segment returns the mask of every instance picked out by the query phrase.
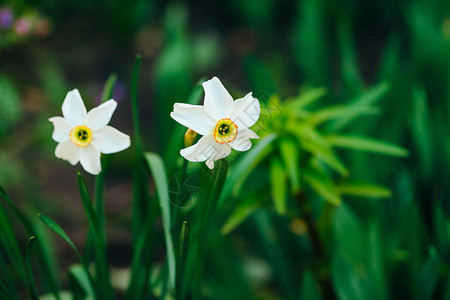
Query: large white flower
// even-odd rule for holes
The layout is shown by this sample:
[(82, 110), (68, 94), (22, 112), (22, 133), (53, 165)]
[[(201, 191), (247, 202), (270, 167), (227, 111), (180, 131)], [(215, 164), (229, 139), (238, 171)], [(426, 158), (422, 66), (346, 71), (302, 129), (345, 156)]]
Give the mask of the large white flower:
[(75, 165), (79, 162), (86, 171), (94, 175), (100, 174), (101, 168), (100, 153), (108, 154), (122, 151), (130, 146), (130, 137), (110, 126), (107, 126), (117, 106), (117, 102), (112, 99), (87, 112), (85, 106), (78, 90), (75, 89), (67, 93), (61, 109), (64, 117), (55, 117), (48, 119), (53, 123), (54, 127), (52, 138), (59, 143), (56, 148), (55, 153), (56, 157), (69, 161), (70, 164)]
[(174, 107), (174, 111), (170, 114), (172, 118), (181, 124), (195, 131), (203, 136), (196, 144), (181, 150), (180, 154), (186, 159), (193, 162), (197, 162), (206, 161), (207, 166), (212, 169), (214, 166), (214, 161), (221, 159), (229, 155), (232, 148), (239, 151), (245, 151), (251, 148), (250, 138), (254, 139), (259, 138), (249, 127), (255, 124), (260, 115), (260, 105), (257, 99), (253, 97), (251, 92), (241, 99), (234, 100), (217, 77), (215, 77), (203, 83), (205, 94), (204, 105), (194, 105), (179, 103), (175, 103)]

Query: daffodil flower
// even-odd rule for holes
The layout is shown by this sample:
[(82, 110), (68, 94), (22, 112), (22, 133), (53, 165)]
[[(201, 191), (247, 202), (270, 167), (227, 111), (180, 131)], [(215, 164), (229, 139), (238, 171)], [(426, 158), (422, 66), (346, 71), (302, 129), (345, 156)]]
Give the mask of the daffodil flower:
[(171, 117), (179, 123), (203, 135), (196, 144), (181, 150), (180, 154), (186, 159), (193, 162), (199, 162), (206, 161), (207, 166), (211, 169), (214, 168), (214, 161), (224, 158), (230, 154), (232, 148), (239, 151), (246, 151), (251, 148), (250, 138), (255, 139), (260, 138), (249, 127), (255, 124), (260, 115), (260, 105), (258, 100), (252, 96), (251, 92), (241, 99), (234, 100), (217, 77), (215, 77), (203, 83), (205, 94), (204, 105), (194, 105), (179, 103), (175, 103)]
[(67, 161), (74, 166), (79, 162), (86, 171), (94, 175), (100, 174), (101, 168), (100, 153), (108, 154), (122, 151), (130, 146), (130, 137), (114, 128), (110, 126), (107, 126), (117, 106), (117, 102), (112, 99), (87, 112), (85, 106), (78, 90), (75, 89), (67, 93), (61, 109), (64, 117), (53, 117), (48, 120), (54, 124), (54, 129), (52, 137), (58, 144), (55, 151), (56, 157)]

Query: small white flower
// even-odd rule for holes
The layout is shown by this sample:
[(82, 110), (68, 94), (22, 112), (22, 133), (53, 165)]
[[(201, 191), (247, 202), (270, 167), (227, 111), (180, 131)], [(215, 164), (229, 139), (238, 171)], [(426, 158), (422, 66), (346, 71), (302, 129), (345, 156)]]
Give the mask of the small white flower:
[(53, 123), (54, 127), (52, 138), (59, 143), (56, 148), (55, 153), (56, 157), (62, 159), (69, 161), (73, 166), (79, 162), (86, 171), (94, 175), (100, 174), (101, 168), (100, 153), (108, 154), (122, 151), (130, 146), (130, 137), (110, 126), (107, 126), (117, 106), (117, 102), (112, 99), (87, 112), (85, 106), (78, 90), (75, 89), (67, 93), (61, 109), (64, 117), (55, 117), (48, 119)]
[(174, 111), (170, 114), (172, 118), (181, 124), (195, 131), (203, 136), (196, 144), (181, 150), (180, 154), (186, 159), (193, 162), (197, 162), (206, 161), (207, 166), (212, 169), (214, 166), (214, 161), (221, 159), (227, 156), (231, 153), (231, 148), (240, 151), (245, 151), (251, 148), (250, 138), (254, 139), (259, 138), (249, 127), (255, 124), (260, 115), (260, 105), (257, 99), (253, 97), (251, 92), (241, 99), (234, 100), (217, 77), (215, 77), (203, 83), (205, 94), (204, 105), (194, 105), (179, 103), (175, 103), (174, 107)]

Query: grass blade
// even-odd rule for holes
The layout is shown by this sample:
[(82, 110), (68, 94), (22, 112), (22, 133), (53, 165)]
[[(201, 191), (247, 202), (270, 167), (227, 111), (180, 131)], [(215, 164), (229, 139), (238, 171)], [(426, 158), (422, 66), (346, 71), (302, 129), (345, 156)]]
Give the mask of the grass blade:
[[(38, 261), (43, 275), (44, 280), (52, 294), (54, 295), (57, 300), (60, 300), (58, 284), (53, 270), (49, 259), (45, 254), (44, 247), (39, 240), (38, 242), (38, 246), (36, 249), (36, 253), (38, 257)], [(26, 232), (28, 236), (37, 236), (31, 222), (29, 220), (17, 207), (9, 196), (4, 189), (0, 185), (0, 196), (8, 205), (19, 220)], [(7, 231), (6, 236), (10, 235), (14, 231), (10, 230), (12, 231)], [(6, 222), (6, 218), (2, 218), (0, 215), (0, 219), (3, 219), (3, 222)], [(24, 266), (19, 269), (24, 271)], [(20, 263), (20, 260), (16, 261)], [(0, 211), (1, 214), (1, 208)]]
[(189, 248), (189, 244), (190, 234), (188, 225), (185, 220), (182, 225), (180, 235), (178, 249), (177, 257), (176, 282), (176, 299), (180, 300), (184, 300), (185, 291), (183, 291), (184, 274), (187, 258)]
[(168, 190), (168, 183), (165, 168), (162, 160), (160, 156), (154, 153), (146, 153), (145, 156), (146, 159), (154, 180), (161, 210), (164, 233), (166, 244), (166, 252), (168, 265), (169, 277), (169, 289), (172, 291), (175, 287), (175, 274), (176, 270), (175, 259), (175, 255), (172, 235), (171, 230), (171, 221), (170, 202)]
[(108, 299), (114, 299), (114, 295), (111, 284), (109, 269), (107, 261), (107, 257), (106, 248), (104, 243), (101, 239), (101, 230), (99, 227), (99, 222), (97, 216), (95, 212), (88, 192), (86, 184), (81, 174), (78, 172), (78, 182), (81, 199), (86, 213), (87, 217), (89, 223), (90, 231), (94, 233), (92, 236), (94, 243), (95, 247), (96, 259), (95, 258), (96, 266), (96, 275), (101, 293), (102, 296)]
[(32, 300), (39, 300), (37, 293), (33, 276), (32, 268), (31, 263), (31, 255), (33, 246), (36, 239), (33, 235), (32, 237), (29, 238), (26, 247), (25, 255), (27, 271), (28, 279), (28, 287), (30, 296)]
[(276, 157), (271, 159), (270, 170), (270, 179), (272, 196), (274, 204), (275, 209), (277, 213), (282, 215), (286, 213), (287, 193), (287, 184), (285, 168), (281, 161), (278, 157)]
[(348, 195), (364, 197), (375, 198), (388, 198), (392, 196), (390, 190), (384, 187), (363, 183), (344, 183), (337, 186), (338, 191), (343, 195)]
[(374, 139), (360, 136), (350, 135), (330, 135), (325, 138), (332, 146), (370, 152), (393, 156), (404, 157), (408, 157), (408, 151), (403, 148), (387, 142), (381, 141)]
[[(83, 259), (81, 254), (78, 250), (75, 245), (63, 229), (54, 220), (47, 216), (42, 214), (38, 214), (39, 219), (52, 230), (64, 240), (65, 240), (68, 245), (73, 249), (77, 256), (79, 260), (83, 265), (85, 274), (89, 280), (91, 287), (91, 289), (96, 286), (94, 280), (89, 271), (88, 265), (86, 263)], [(97, 300), (102, 299), (99, 295), (98, 291), (96, 291), (96, 298)]]

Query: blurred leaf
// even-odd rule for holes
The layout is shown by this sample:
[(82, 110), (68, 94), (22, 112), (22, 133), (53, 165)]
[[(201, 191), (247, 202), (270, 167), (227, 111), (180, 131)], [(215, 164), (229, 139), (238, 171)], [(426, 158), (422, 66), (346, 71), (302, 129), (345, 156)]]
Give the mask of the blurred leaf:
[(270, 162), (270, 173), (271, 191), (275, 209), (279, 214), (285, 214), (286, 210), (287, 185), (285, 169), (281, 161), (278, 157), (273, 157)]
[(225, 200), (229, 197), (232, 191), (236, 184), (240, 183), (242, 184), (245, 180), (255, 165), (254, 166), (255, 161), (259, 160), (261, 155), (266, 148), (271, 147), (273, 143), (277, 136), (275, 134), (271, 134), (263, 138), (248, 151), (244, 154), (234, 166), (229, 176), (226, 181), (219, 199), (219, 206), (221, 206)]
[(311, 300), (322, 300), (322, 298), (320, 295), (318, 288), (311, 272), (307, 271), (308, 272), (305, 272), (302, 279), (300, 299)]
[(0, 136), (5, 133), (8, 128), (16, 123), (19, 119), (22, 113), (21, 102), (20, 97), (17, 91), (13, 85), (10, 79), (0, 73)]
[(333, 205), (337, 206), (341, 205), (342, 200), (341, 199), (339, 192), (334, 184), (331, 179), (321, 172), (319, 172), (311, 168), (304, 171), (304, 179), (312, 188), (316, 193), (322, 197), (328, 202)]
[(280, 153), (287, 171), (290, 180), (292, 191), (295, 194), (300, 191), (300, 154), (299, 147), (298, 143), (291, 139), (280, 139), (279, 143)]
[(352, 109), (349, 109), (347, 114), (334, 122), (334, 123), (331, 127), (335, 133), (340, 130), (346, 127), (357, 118), (361, 116), (361, 111), (365, 111), (369, 107), (377, 101), (381, 99), (381, 97), (385, 95), (389, 89), (389, 85), (384, 81), (376, 86), (371, 88), (364, 92), (360, 95), (353, 99), (350, 103)]
[(441, 266), (442, 266), (442, 262), (439, 258), (438, 254), (434, 248), (429, 249), (429, 258), (425, 261), (421, 271), (419, 275), (420, 281), (419, 295), (418, 299), (430, 300), (434, 299), (435, 290), (438, 284)]
[(259, 199), (256, 199), (252, 197), (246, 197), (234, 210), (220, 230), (223, 235), (227, 235), (247, 219), (248, 216), (260, 207), (260, 203)]
[(74, 288), (78, 289), (72, 292), (78, 295), (82, 292), (82, 298), (79, 299), (94, 299), (94, 293), (88, 277), (87, 278), (86, 273), (82, 265), (75, 264), (70, 266), (68, 271), (69, 275), (69, 279), (73, 281), (74, 287)]
[(32, 300), (39, 300), (36, 289), (33, 274), (31, 263), (31, 258), (32, 248), (34, 244), (36, 238), (33, 236), (29, 238), (29, 239), (26, 246), (25, 257), (27, 269), (28, 279), (28, 288), (30, 296)]
[(306, 79), (306, 81), (311, 82), (316, 85), (327, 85), (330, 77), (328, 65), (328, 52), (329, 46), (327, 42), (327, 32), (325, 24), (326, 20), (321, 6), (322, 2), (313, 0), (308, 0), (304, 1), (297, 1), (296, 15), (294, 27), (293, 40), (294, 43), (293, 48), (294, 51), (292, 55), (300, 72)]
[(430, 177), (433, 167), (433, 151), (434, 141), (430, 127), (431, 123), (429, 118), (430, 114), (428, 108), (428, 102), (426, 93), (423, 87), (415, 86), (413, 92), (413, 107), (412, 133), (415, 146), (418, 151), (420, 166), (422, 170), (422, 177), (425, 179)]
[(392, 196), (390, 190), (384, 187), (374, 185), (365, 183), (343, 183), (337, 185), (338, 191), (343, 195), (348, 195), (364, 197), (379, 198), (388, 198)]
[(307, 120), (307, 122), (313, 126), (317, 126), (324, 122), (337, 119), (338, 120), (341, 118), (346, 118), (350, 113), (355, 117), (367, 115), (376, 115), (380, 114), (380, 110), (378, 108), (369, 106), (363, 106), (355, 108), (354, 105), (334, 105), (336, 106), (329, 107), (319, 110), (312, 112)]
[[(54, 220), (47, 216), (42, 214), (38, 214), (39, 219), (58, 235), (65, 240), (74, 251), (78, 257), (79, 261), (83, 263), (84, 273), (85, 271), (86, 276), (89, 280), (89, 282), (91, 286), (90, 290), (93, 290), (94, 285), (94, 280), (89, 272), (89, 269), (82, 257), (81, 253), (78, 250), (75, 245), (69, 237), (65, 232)], [(97, 291), (96, 293), (96, 299), (98, 300), (100, 299)]]
[(161, 210), (165, 240), (166, 242), (166, 252), (169, 271), (169, 289), (172, 290), (175, 288), (176, 262), (173, 240), (171, 232), (171, 220), (170, 203), (167, 178), (165, 168), (162, 160), (160, 156), (154, 153), (145, 153), (145, 157), (153, 177), (155, 184)]
[(325, 88), (312, 88), (301, 92), (298, 97), (296, 97), (285, 102), (286, 108), (289, 110), (299, 110), (304, 108), (314, 103), (319, 100), (325, 95), (327, 94), (327, 89)]
[(343, 135), (329, 135), (325, 137), (327, 142), (336, 147), (348, 148), (348, 149), (364, 151), (376, 153), (393, 156), (406, 157), (408, 156), (408, 151), (400, 147), (390, 143), (374, 139), (361, 136)]
[(345, 15), (340, 15), (339, 17), (337, 29), (340, 52), (341, 64), (341, 74), (345, 90), (347, 95), (359, 95), (363, 87), (362, 79), (359, 73), (359, 69), (357, 59), (357, 54), (353, 42), (351, 26), (350, 21)]
[[(51, 266), (51, 262), (50, 258), (46, 255), (45, 250), (45, 246), (42, 242), (38, 241), (38, 246), (39, 246), (36, 250), (38, 258), (39, 263), (42, 270), (44, 281), (48, 286), (50, 290), (57, 300), (60, 299), (58, 294), (59, 288), (57, 282), (56, 277)], [(35, 230), (31, 222), (18, 208), (11, 199), (4, 189), (0, 185), (0, 197), (3, 198), (19, 220), (24, 228), (26, 232), (29, 236), (36, 236)], [(21, 260), (17, 259), (16, 260), (17, 263), (21, 263)], [(2, 208), (0, 205), (0, 213), (1, 213)], [(10, 245), (14, 245), (10, 240)], [(2, 219), (0, 214), (0, 219)], [(4, 221), (6, 222), (6, 217)]]
[(183, 291), (183, 276), (185, 269), (187, 261), (189, 248), (190, 234), (188, 225), (185, 220), (182, 224), (179, 241), (177, 255), (177, 259), (176, 282), (176, 299), (183, 300), (184, 298), (185, 291)]

